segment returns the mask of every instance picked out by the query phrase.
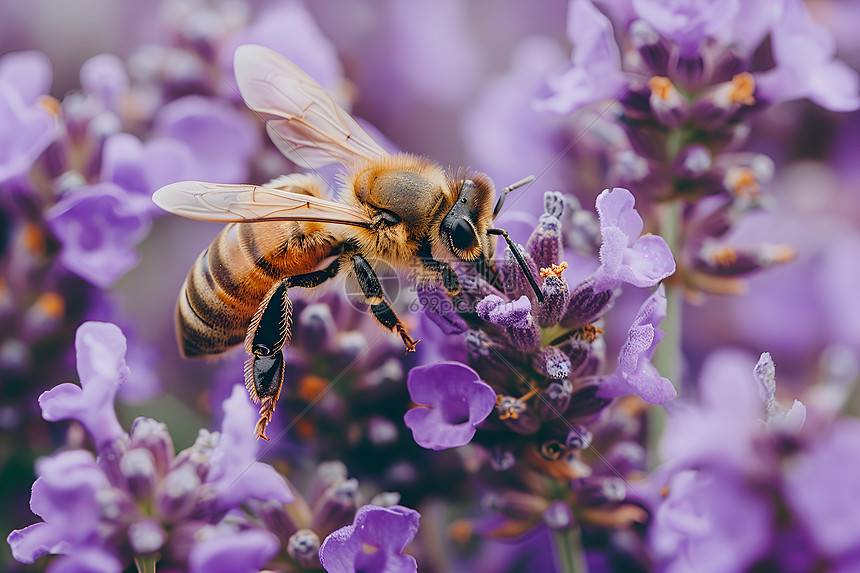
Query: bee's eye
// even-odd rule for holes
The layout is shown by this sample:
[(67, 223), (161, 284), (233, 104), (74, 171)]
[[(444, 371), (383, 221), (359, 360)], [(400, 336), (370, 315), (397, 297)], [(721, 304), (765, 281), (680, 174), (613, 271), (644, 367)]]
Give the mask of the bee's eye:
[(460, 217), (454, 224), (451, 230), (450, 236), (452, 245), (456, 251), (470, 251), (477, 239), (473, 229), (466, 219)]

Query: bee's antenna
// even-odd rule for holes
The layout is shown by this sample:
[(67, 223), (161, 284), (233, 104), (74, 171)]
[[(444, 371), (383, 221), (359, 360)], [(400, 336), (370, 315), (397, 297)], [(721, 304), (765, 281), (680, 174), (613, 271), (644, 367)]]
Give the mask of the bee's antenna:
[(507, 194), (517, 188), (530, 183), (535, 180), (535, 176), (531, 175), (504, 188), (495, 206), (493, 213), (494, 220), (499, 214), (503, 206)]
[[(513, 242), (506, 231), (501, 229), (492, 228), (487, 230), (487, 233), (491, 235), (500, 235), (504, 238), (534, 291), (540, 303), (544, 302), (544, 297), (518, 248)], [(527, 179), (514, 185), (528, 183)]]

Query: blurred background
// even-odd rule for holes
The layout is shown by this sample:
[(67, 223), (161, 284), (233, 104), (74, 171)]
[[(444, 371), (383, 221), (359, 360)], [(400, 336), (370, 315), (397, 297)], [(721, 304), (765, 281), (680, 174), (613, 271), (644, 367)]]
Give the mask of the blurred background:
[[(146, 183), (135, 187), (138, 199), (174, 179), (261, 183), (296, 169), (269, 142), (262, 122), (240, 104), (232, 74), (232, 52), (240, 43), (259, 42), (284, 54), (313, 76), (387, 146), (430, 157), (447, 167), (465, 166), (487, 173), (500, 188), (533, 173), (538, 180), (510, 197), (503, 222), (518, 242), (525, 242), (542, 210), (542, 192), (552, 190), (575, 196), (587, 210), (612, 178), (608, 153), (615, 129), (591, 108), (564, 117), (534, 110), (532, 102), (546, 92), (546, 76), (568, 64), (572, 47), (566, 29), (568, 2), (560, 0), (525, 3), (514, 0), (443, 0), (408, 2), (398, 0), (314, 1), (95, 0), (0, 0), (0, 56), (37, 49), (51, 62), (46, 94), (84, 127), (79, 138), (102, 147), (108, 136), (126, 132), (144, 143), (168, 139), (185, 147), (159, 154), (146, 146)], [(38, 215), (20, 215), (21, 186), (12, 177), (0, 182), (4, 263), (2, 285), (15, 292), (1, 317), (0, 349), (0, 530), (7, 532), (37, 521), (27, 508), (34, 461), (68, 440), (82, 442), (66, 425), (42, 422), (35, 400), (39, 393), (61, 382), (76, 380), (72, 347), (74, 328), (86, 318), (119, 323), (128, 337), (134, 386), (121, 390), (118, 412), (126, 428), (137, 415), (148, 415), (168, 424), (178, 451), (192, 443), (200, 427), (217, 427), (219, 403), (241, 379), (241, 351), (217, 361), (183, 361), (174, 342), (174, 305), (180, 287), (193, 261), (218, 232), (220, 225), (167, 216), (147, 206), (138, 242), (104, 263), (116, 278), (102, 282), (76, 272), (60, 278), (54, 266), (58, 248)], [(762, 242), (792, 245), (796, 258), (750, 277), (740, 294), (686, 301), (683, 316), (685, 369), (681, 392), (694, 392), (694, 382), (708, 354), (728, 347), (743, 352), (752, 366), (760, 353), (769, 350), (777, 366), (780, 393), (793, 400), (827, 377), (856, 378), (860, 353), (860, 112), (835, 113), (802, 99), (776, 105), (755, 116), (745, 150), (767, 154), (774, 162), (773, 177), (763, 185), (768, 207), (746, 215), (731, 233), (731, 244)], [(855, 69), (860, 67), (859, 4), (846, 0), (814, 0), (806, 3), (816, 19), (834, 33), (837, 55)], [(377, 336), (375, 324), (345, 303), (336, 288), (325, 294), (336, 328)], [(94, 180), (130, 181), (142, 171), (128, 157), (107, 174), (108, 159), (92, 149)], [(48, 241), (40, 263), (21, 263), (26, 234), (21, 217), (36, 224)], [(415, 363), (463, 352), (459, 342), (436, 335)], [(647, 293), (630, 292), (619, 298), (612, 320), (627, 325)], [(395, 341), (380, 354), (397, 357), (399, 371), (387, 375), (388, 362), (366, 366), (366, 371), (401, 379), (411, 363), (400, 358)], [(51, 334), (32, 344), (23, 332), (34, 325), (34, 311), (42, 312)], [(114, 55), (113, 63), (87, 76), (85, 63), (102, 54)], [(33, 570), (12, 561), (7, 544), (1, 544), (0, 570)], [(431, 486), (422, 480), (404, 494), (419, 504)], [(397, 303), (408, 324), (420, 328), (421, 316), (408, 316), (408, 295)], [(627, 330), (607, 328), (608, 346), (617, 347)], [(62, 310), (52, 313), (48, 292), (63, 295)], [(854, 396), (846, 410), (857, 416), (860, 401)], [(593, 268), (570, 269), (571, 276), (585, 277)], [(297, 302), (297, 316), (312, 303)], [(646, 230), (657, 231), (646, 214)], [(124, 273), (110, 262), (122, 260)], [(301, 447), (284, 443), (284, 452)], [(24, 65), (23, 76), (37, 72)], [(196, 125), (212, 123), (196, 134)]]

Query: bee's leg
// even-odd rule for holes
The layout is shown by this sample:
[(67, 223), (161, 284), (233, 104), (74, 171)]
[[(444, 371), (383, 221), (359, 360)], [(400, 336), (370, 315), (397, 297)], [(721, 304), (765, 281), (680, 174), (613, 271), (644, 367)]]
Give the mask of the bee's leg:
[(366, 259), (361, 254), (355, 254), (351, 256), (356, 277), (368, 304), (374, 316), (381, 325), (387, 329), (397, 331), (407, 348), (407, 352), (414, 351), (417, 342), (410, 337), (402, 323), (386, 300), (379, 280), (375, 272)]
[(246, 351), (252, 356), (246, 362), (244, 370), (246, 386), (253, 400), (260, 403), (260, 418), (255, 429), (255, 435), (267, 440), (265, 429), (271, 419), (283, 384), (284, 366), (283, 347), (289, 343), (292, 318), (292, 304), (287, 293), (289, 288), (294, 287), (313, 288), (338, 274), (344, 257), (340, 257), (327, 267), (319, 271), (288, 277), (277, 283), (266, 293), (249, 327), (245, 342)]
[(418, 255), (422, 262), (425, 268), (432, 272), (439, 274), (444, 288), (449, 297), (457, 296), (461, 289), (461, 284), (458, 276), (451, 266), (444, 262), (434, 259), (431, 253), (431, 243), (425, 238), (419, 246)]

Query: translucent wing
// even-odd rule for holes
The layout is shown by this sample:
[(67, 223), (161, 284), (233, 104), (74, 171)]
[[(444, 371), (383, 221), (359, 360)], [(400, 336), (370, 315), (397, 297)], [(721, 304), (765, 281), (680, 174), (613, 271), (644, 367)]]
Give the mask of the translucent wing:
[(368, 227), (371, 221), (367, 214), (343, 204), (330, 201), (311, 195), (292, 192), (283, 189), (250, 185), (229, 185), (190, 181), (182, 181), (162, 187), (153, 196), (153, 201), (160, 207), (169, 212), (194, 219), (225, 222), (279, 221), (314, 221)]
[(330, 97), (321, 86), (294, 64), (273, 51), (258, 45), (242, 45), (235, 51), (234, 68), (240, 92), (248, 107), (267, 116), (268, 130), (271, 139), (283, 154), (296, 164), (316, 168), (335, 162), (351, 166), (357, 158), (376, 159), (390, 155), (359, 126), (357, 122)]

